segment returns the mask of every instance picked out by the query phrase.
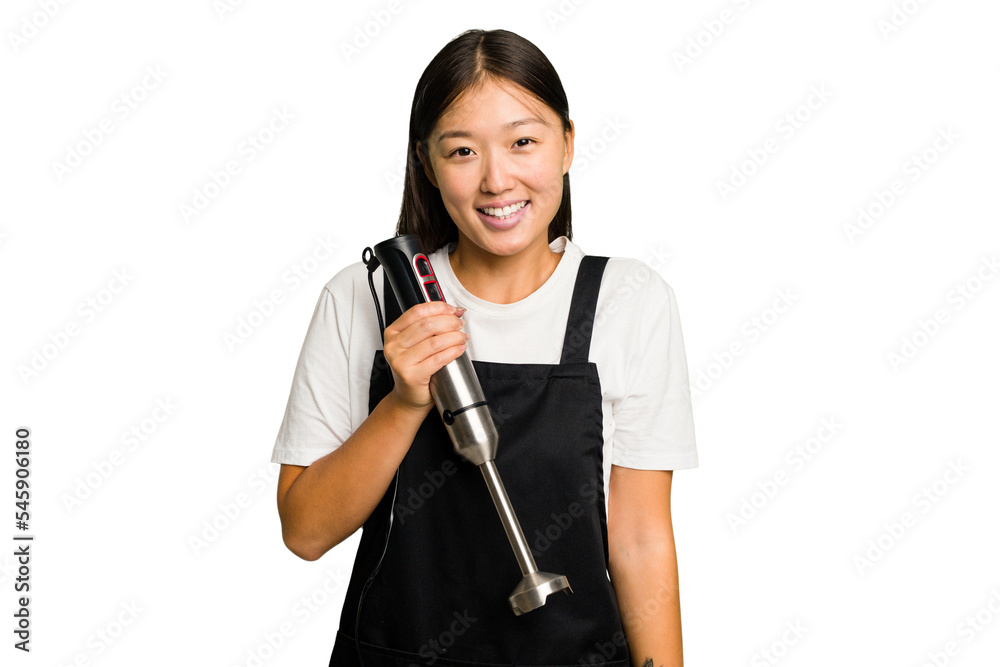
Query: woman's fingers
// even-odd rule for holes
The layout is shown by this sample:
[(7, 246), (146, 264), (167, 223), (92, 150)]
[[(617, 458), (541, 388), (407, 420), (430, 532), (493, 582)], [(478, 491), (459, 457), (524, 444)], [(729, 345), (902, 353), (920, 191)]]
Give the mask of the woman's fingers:
[(451, 314), (444, 315), (433, 315), (417, 320), (398, 333), (394, 338), (394, 342), (404, 348), (414, 348), (438, 336), (459, 331), (464, 327), (464, 322), (461, 318)]
[(423, 326), (419, 323), (428, 318), (448, 316), (460, 317), (465, 309), (459, 309), (444, 302), (428, 302), (415, 305), (408, 309), (394, 322), (386, 328), (386, 333), (392, 332), (397, 333), (404, 331), (415, 324)]
[(442, 302), (419, 304), (409, 309), (385, 330), (384, 353), (396, 379), (396, 391), (404, 401), (416, 407), (424, 407), (432, 402), (429, 390), (430, 377), (448, 363), (460, 356), (465, 349), (467, 337), (461, 330), (464, 324), (460, 318), (465, 309), (456, 309)]
[(397, 360), (411, 369), (417, 375), (426, 375), (427, 379), (450, 361), (460, 356), (466, 345), (467, 335), (460, 331), (453, 331), (445, 333), (438, 334), (421, 341), (412, 347), (401, 350), (396, 356)]

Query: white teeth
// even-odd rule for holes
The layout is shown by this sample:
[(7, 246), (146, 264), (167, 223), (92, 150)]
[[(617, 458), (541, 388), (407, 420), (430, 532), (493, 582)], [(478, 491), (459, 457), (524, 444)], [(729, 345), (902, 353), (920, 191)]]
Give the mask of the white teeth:
[(527, 204), (527, 200), (515, 204), (501, 208), (490, 207), (478, 209), (488, 215), (502, 219), (506, 219), (521, 209)]

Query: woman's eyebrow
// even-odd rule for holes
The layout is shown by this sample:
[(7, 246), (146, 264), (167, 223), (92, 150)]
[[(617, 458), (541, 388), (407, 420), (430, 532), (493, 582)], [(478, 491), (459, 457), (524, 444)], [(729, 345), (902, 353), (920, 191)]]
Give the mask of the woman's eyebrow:
[[(547, 123), (538, 117), (527, 117), (507, 123), (504, 127), (505, 131), (529, 124), (540, 124), (547, 125)], [(450, 130), (442, 133), (437, 140), (438, 143), (450, 138), (468, 138), (472, 136), (470, 132), (463, 130)]]

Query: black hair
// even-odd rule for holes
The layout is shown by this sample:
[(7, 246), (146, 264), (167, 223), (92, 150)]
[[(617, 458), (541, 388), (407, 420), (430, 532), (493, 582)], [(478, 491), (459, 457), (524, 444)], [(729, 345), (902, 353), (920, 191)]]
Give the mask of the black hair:
[[(439, 119), (459, 96), (490, 79), (503, 83), (509, 82), (523, 89), (553, 110), (559, 116), (565, 132), (571, 131), (567, 98), (556, 70), (540, 49), (527, 39), (507, 30), (468, 30), (451, 41), (431, 60), (418, 81), (411, 108), (403, 199), (396, 234), (417, 234), (426, 253), (458, 239), (458, 230), (446, 210), (440, 193), (425, 174), (418, 152), (418, 143), (424, 151), (429, 136)], [(569, 173), (563, 176), (562, 201), (548, 229), (549, 242), (564, 235), (572, 240)]]

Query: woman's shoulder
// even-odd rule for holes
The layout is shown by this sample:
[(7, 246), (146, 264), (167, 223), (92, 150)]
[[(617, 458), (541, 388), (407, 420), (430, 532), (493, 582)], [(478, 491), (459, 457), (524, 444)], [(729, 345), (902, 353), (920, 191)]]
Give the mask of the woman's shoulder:
[(630, 301), (639, 306), (654, 304), (661, 304), (674, 298), (673, 291), (671, 287), (658, 271), (664, 267), (666, 256), (662, 253), (646, 253), (650, 260), (644, 261), (637, 258), (598, 253), (586, 253), (570, 240), (566, 245), (566, 252), (578, 253), (582, 257), (587, 255), (604, 256), (608, 259), (603, 276), (600, 297), (602, 302), (619, 301)]
[[(370, 290), (368, 286), (368, 269), (363, 262), (358, 261), (343, 267), (328, 280), (324, 286), (324, 290), (337, 301), (352, 300), (359, 294), (369, 294), (370, 300)], [(381, 285), (381, 270), (373, 278), (378, 280), (376, 287)]]

